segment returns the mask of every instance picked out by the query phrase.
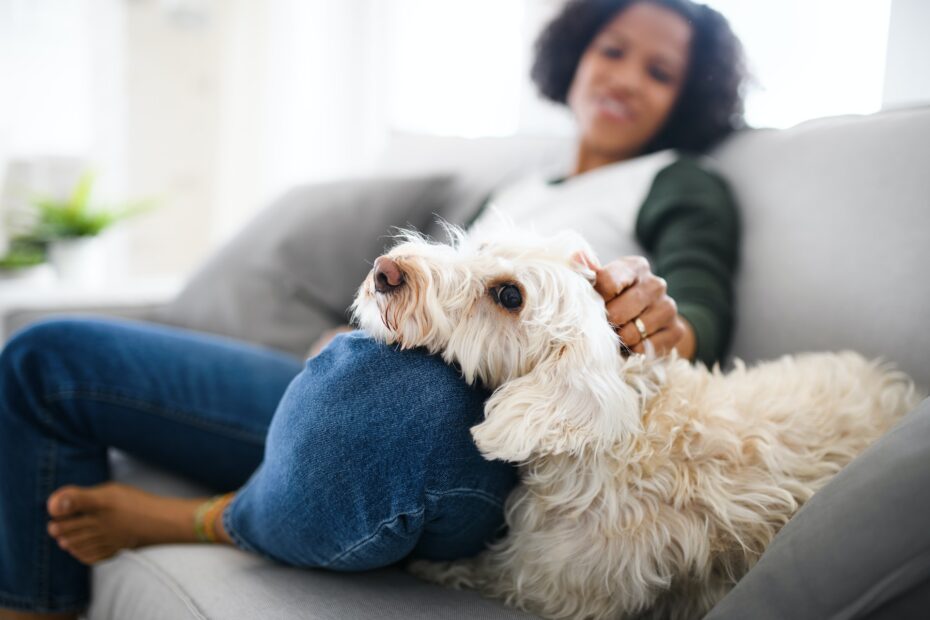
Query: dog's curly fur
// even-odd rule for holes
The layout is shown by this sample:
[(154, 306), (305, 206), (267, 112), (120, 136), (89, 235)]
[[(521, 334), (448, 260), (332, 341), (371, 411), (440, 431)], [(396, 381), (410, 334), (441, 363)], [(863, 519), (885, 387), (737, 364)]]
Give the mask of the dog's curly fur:
[[(474, 558), (449, 563), (413, 562), (409, 569), (423, 578), (450, 586), (470, 588), (549, 618), (696, 618), (707, 612), (756, 561), (778, 531), (817, 490), (920, 400), (907, 376), (851, 352), (789, 356), (750, 368), (740, 364), (726, 375), (676, 358), (623, 357), (618, 337), (606, 319), (604, 303), (591, 285), (592, 272), (577, 257), (587, 244), (571, 233), (544, 239), (511, 231), (480, 243), (452, 229), (453, 245), (433, 244), (410, 233), (388, 255), (404, 274), (405, 284), (389, 294), (375, 291), (373, 275), (362, 284), (353, 307), (356, 322), (374, 337), (403, 348), (424, 347), (459, 367), (468, 383), (478, 381), (495, 391), (486, 404), (486, 419), (471, 430), (477, 446), (486, 457), (520, 463), (521, 481), (506, 505), (507, 535)], [(518, 310), (502, 308), (493, 291), (504, 283), (519, 287), (524, 303)]]

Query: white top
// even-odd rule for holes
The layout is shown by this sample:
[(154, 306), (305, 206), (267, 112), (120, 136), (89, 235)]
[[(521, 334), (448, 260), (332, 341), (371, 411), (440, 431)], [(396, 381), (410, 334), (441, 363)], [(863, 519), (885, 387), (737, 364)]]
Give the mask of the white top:
[(530, 229), (541, 235), (550, 235), (565, 229), (572, 229), (580, 233), (592, 247), (600, 261), (607, 262), (622, 256), (644, 253), (635, 238), (635, 224), (639, 210), (647, 195), (658, 172), (675, 161), (679, 155), (673, 150), (666, 150), (603, 166), (556, 184), (551, 184), (543, 174), (535, 173), (501, 189), (493, 195), (487, 207), (474, 223), (472, 229), (484, 229), (511, 222)]

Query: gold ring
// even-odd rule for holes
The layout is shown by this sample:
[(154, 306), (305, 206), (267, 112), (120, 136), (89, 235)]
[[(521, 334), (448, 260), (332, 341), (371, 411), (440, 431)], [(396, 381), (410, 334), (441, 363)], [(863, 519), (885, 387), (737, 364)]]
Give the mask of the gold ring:
[(637, 317), (634, 321), (634, 324), (638, 331), (640, 335), (642, 340), (645, 341), (648, 337), (648, 333), (644, 324), (641, 318)]

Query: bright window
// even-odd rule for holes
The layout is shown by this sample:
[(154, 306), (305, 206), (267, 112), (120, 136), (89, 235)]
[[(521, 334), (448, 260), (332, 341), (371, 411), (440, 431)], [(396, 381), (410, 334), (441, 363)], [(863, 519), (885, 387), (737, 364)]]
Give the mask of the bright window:
[(706, 0), (709, 4), (726, 16), (743, 43), (757, 82), (747, 98), (747, 119), (753, 126), (786, 127), (811, 118), (853, 113), (872, 113), (881, 109), (891, 0), (771, 0), (747, 2), (743, 0)]
[[(392, 0), (387, 11), (386, 41), (388, 124), (395, 128), (417, 132), (471, 136), (517, 133), (562, 132), (570, 129), (570, 122), (536, 99), (527, 75), (532, 43), (539, 28), (559, 5), (551, 0), (473, 0), (464, 4), (458, 0)], [(872, 113), (881, 108), (891, 0), (706, 0), (728, 18), (744, 45), (755, 80), (747, 97), (747, 118), (753, 126), (787, 127), (808, 119), (850, 113)]]
[(520, 0), (392, 0), (388, 5), (386, 41), (387, 72), (384, 84), (388, 91), (388, 121), (393, 127), (415, 132), (469, 136), (512, 134), (518, 129), (521, 88), (524, 82), (524, 3)]

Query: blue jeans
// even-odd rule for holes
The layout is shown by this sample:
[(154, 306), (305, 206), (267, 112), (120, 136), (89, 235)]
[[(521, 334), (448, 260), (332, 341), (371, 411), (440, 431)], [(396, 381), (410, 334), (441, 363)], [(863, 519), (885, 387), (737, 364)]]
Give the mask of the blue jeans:
[(57, 546), (47, 534), (46, 498), (63, 484), (92, 485), (108, 480), (107, 447), (114, 447), (220, 491), (239, 490), (223, 520), (237, 546), (295, 566), (357, 571), (390, 565), (409, 555), (435, 560), (472, 556), (500, 532), (503, 501), (517, 480), (512, 466), (482, 459), (468, 431), (481, 418), (486, 391), (466, 385), (455, 370), (421, 351), (402, 352), (375, 343), (358, 332), (338, 337), (322, 354), (306, 363), (274, 351), (217, 337), (142, 323), (80, 319), (59, 319), (38, 323), (18, 333), (0, 353), (0, 607), (39, 612), (81, 611), (89, 600), (89, 570)]

